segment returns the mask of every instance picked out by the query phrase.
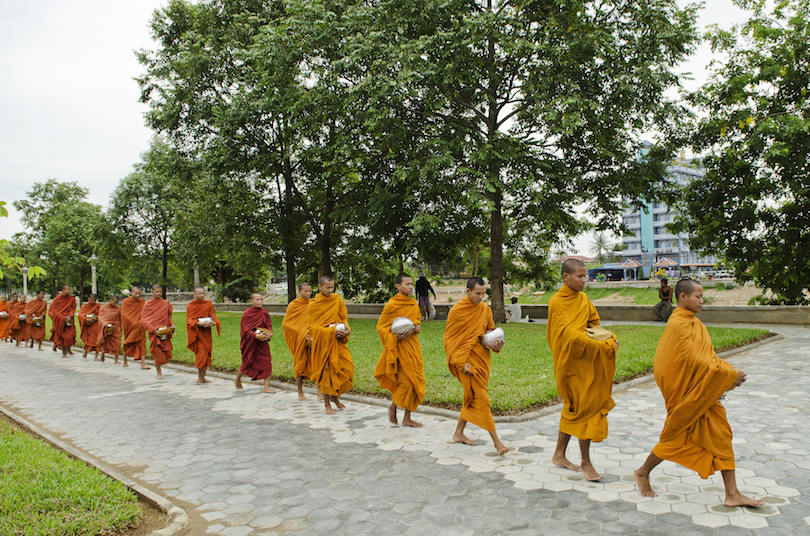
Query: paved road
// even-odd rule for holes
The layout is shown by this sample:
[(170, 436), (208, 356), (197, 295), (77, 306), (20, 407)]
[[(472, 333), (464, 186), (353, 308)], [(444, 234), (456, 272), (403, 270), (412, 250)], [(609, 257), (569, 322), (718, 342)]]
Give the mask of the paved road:
[(526, 535), (632, 534), (661, 535), (805, 535), (810, 533), (810, 371), (805, 360), (810, 352), (810, 328), (770, 327), (785, 338), (738, 354), (731, 361), (749, 372), (745, 387), (730, 393), (726, 405), (733, 429), (741, 489), (765, 499), (768, 506), (758, 509), (724, 508), (720, 475), (705, 481), (692, 472), (665, 461), (652, 479), (658, 498), (642, 498), (633, 488), (631, 471), (642, 463), (661, 430), (665, 413), (662, 397), (651, 383), (615, 395), (617, 406), (610, 414), (610, 437), (595, 449), (594, 464), (607, 475), (599, 484), (549, 464), (557, 429), (557, 414), (527, 422), (499, 426), (499, 432), (511, 451), (504, 457), (495, 456), (487, 433), (474, 427), (467, 429), (482, 444), (474, 448), (449, 442), (454, 420), (419, 414), (424, 429), (399, 429), (388, 424), (384, 408), (352, 402), (337, 417), (324, 416), (322, 406), (314, 401), (301, 403), (291, 391), (265, 396), (254, 383), (239, 393), (224, 379), (198, 388), (194, 375), (165, 369), (165, 381), (157, 381), (153, 373), (78, 358), (59, 359), (51, 352), (35, 352), (0, 343), (0, 404), (187, 508), (200, 531), (225, 536), (272, 534), (473, 535), (505, 534)]

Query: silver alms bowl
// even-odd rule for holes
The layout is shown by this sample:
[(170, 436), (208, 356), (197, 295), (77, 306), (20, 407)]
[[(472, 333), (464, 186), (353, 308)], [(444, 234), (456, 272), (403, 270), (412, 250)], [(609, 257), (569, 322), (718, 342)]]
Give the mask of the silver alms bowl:
[(409, 318), (405, 317), (397, 317), (392, 323), (391, 328), (391, 332), (396, 335), (414, 329), (414, 323)]
[(497, 341), (505, 341), (505, 334), (502, 328), (496, 328), (493, 330), (488, 332), (482, 337), (482, 341), (486, 344), (493, 344)]

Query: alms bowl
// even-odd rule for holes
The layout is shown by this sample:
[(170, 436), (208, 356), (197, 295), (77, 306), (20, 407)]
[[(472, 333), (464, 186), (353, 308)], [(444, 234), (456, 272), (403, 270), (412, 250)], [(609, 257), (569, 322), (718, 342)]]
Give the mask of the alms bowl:
[(493, 344), (497, 341), (505, 341), (505, 334), (502, 328), (496, 328), (488, 332), (482, 337), (482, 341), (486, 344)]
[(392, 323), (391, 328), (391, 332), (396, 335), (405, 332), (412, 330), (414, 327), (414, 323), (409, 318), (405, 317), (397, 317)]

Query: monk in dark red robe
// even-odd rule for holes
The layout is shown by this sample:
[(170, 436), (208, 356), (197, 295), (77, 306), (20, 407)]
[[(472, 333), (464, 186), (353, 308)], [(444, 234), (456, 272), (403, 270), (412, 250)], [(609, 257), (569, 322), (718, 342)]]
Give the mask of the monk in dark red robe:
[(45, 319), (47, 311), (47, 302), (44, 298), (44, 291), (39, 290), (36, 294), (36, 297), (28, 302), (25, 308), (26, 322), (29, 326), (29, 339), (31, 342), (30, 346), (33, 350), (34, 342), (38, 342), (38, 347), (39, 351), (43, 351), (42, 346), (45, 336), (46, 326)]
[(270, 379), (272, 372), (272, 365), (271, 354), (268, 342), (272, 336), (272, 324), (269, 314), (263, 307), (263, 296), (258, 293), (252, 293), (250, 299), (251, 307), (243, 313), (241, 321), (241, 342), (240, 346), (242, 357), (242, 364), (236, 374), (235, 385), (237, 389), (242, 389), (241, 376), (248, 375), (254, 380), (264, 379), (264, 393), (276, 393), (269, 386)]
[[(107, 352), (115, 357), (115, 364), (119, 364), (119, 356), (121, 353), (121, 309), (118, 305), (120, 299), (118, 295), (113, 295), (107, 304), (100, 307), (98, 315), (99, 332), (96, 344), (102, 349), (101, 361), (104, 362)], [(123, 367), (128, 367), (126, 354), (124, 358)]]
[[(8, 336), (8, 326), (9, 322), (8, 307), (10, 304), (10, 302), (6, 301), (7, 296), (3, 296), (0, 300), (0, 340), (3, 340), (7, 342)], [(16, 300), (16, 294), (15, 297)]]
[(206, 290), (198, 285), (194, 290), (194, 300), (186, 306), (187, 328), (187, 348), (195, 353), (195, 365), (198, 370), (197, 386), (211, 381), (205, 378), (205, 371), (213, 364), (211, 359), (213, 350), (212, 333), (212, 327), (216, 325), (218, 336), (220, 336), (221, 325), (215, 313), (212, 302), (205, 299)]
[(27, 306), (27, 295), (21, 294), (19, 297), (17, 308), (18, 313), (17, 313), (16, 346), (18, 346), (22, 342), (27, 346), (27, 340), (29, 339), (30, 329), (30, 325), (27, 321), (27, 315), (25, 315), (25, 309)]
[(71, 348), (75, 344), (76, 332), (75, 324), (76, 302), (75, 298), (71, 293), (71, 287), (68, 285), (63, 285), (58, 295), (53, 299), (48, 314), (52, 321), (53, 329), (51, 341), (62, 349), (63, 358), (73, 354)]
[(141, 296), (141, 290), (138, 286), (133, 286), (130, 291), (130, 296), (122, 301), (121, 306), (121, 322), (123, 334), (123, 353), (125, 357), (132, 357), (134, 361), (141, 360), (141, 369), (148, 369), (145, 363), (146, 350), (145, 337), (145, 332), (141, 320), (141, 316), (145, 301)]
[[(163, 379), (161, 367), (172, 359), (172, 352), (173, 348), (171, 340), (175, 328), (172, 318), (172, 308), (170, 303), (162, 297), (162, 285), (152, 285), (152, 292), (153, 298), (144, 305), (141, 315), (141, 323), (149, 336), (150, 344), (149, 348), (157, 370), (157, 379)], [(155, 331), (169, 327), (171, 332), (160, 335)]]
[(19, 318), (18, 317), (24, 308), (24, 304), (20, 309), (19, 295), (13, 293), (11, 299), (9, 302), (6, 310), (8, 314), (8, 323), (6, 329), (6, 338), (8, 342), (14, 341), (20, 328)]
[(100, 327), (98, 320), (98, 316), (100, 308), (100, 304), (98, 303), (96, 294), (90, 294), (88, 301), (82, 304), (79, 313), (79, 324), (81, 329), (80, 336), (83, 344), (84, 352), (83, 357), (86, 358), (89, 352), (95, 352), (95, 360), (100, 361), (98, 353), (101, 348), (98, 342)]

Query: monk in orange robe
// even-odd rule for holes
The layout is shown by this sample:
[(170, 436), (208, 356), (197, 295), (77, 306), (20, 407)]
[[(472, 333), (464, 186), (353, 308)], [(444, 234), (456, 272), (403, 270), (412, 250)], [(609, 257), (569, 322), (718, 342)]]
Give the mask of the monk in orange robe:
[(148, 369), (145, 363), (146, 350), (145, 337), (145, 332), (141, 320), (142, 311), (146, 301), (141, 297), (141, 290), (138, 286), (133, 286), (130, 291), (130, 296), (124, 299), (121, 304), (121, 323), (123, 334), (123, 351), (124, 357), (132, 357), (134, 361), (141, 360), (141, 369)]
[[(150, 343), (149, 348), (152, 355), (157, 372), (157, 379), (163, 380), (161, 367), (171, 360), (173, 347), (171, 341), (175, 328), (172, 318), (173, 309), (168, 301), (162, 298), (162, 286), (155, 283), (152, 287), (152, 299), (146, 302), (141, 313), (141, 322), (149, 338)], [(170, 328), (170, 333), (158, 334), (156, 330), (166, 327)]]
[(27, 315), (24, 314), (27, 307), (27, 295), (21, 293), (17, 307), (18, 313), (17, 317), (18, 319), (18, 328), (16, 332), (16, 347), (22, 342), (27, 346), (27, 342), (30, 337), (30, 326)]
[[(299, 402), (308, 400), (303, 391), (303, 379), (311, 380), (313, 375), (310, 350), (310, 340), (307, 328), (308, 318), (308, 308), (312, 291), (310, 283), (303, 282), (298, 284), (298, 297), (288, 304), (282, 323), (282, 328), (287, 346), (293, 356), (295, 381), (298, 390)], [(322, 398), (319, 393), (318, 400)]]
[(446, 324), (443, 340), (449, 370), (461, 383), (464, 391), (462, 408), (456, 430), (453, 435), (453, 441), (474, 445), (478, 443), (463, 434), (468, 421), (489, 432), (498, 455), (503, 455), (509, 450), (497, 436), (488, 393), (488, 384), (491, 368), (491, 351), (500, 352), (504, 344), (502, 340), (486, 344), (481, 338), (495, 327), (491, 309), (484, 301), (486, 297), (486, 286), (482, 278), (472, 277), (467, 282), (466, 296), (451, 308)]
[(45, 339), (46, 325), (47, 302), (44, 298), (44, 291), (40, 290), (36, 294), (35, 298), (27, 303), (24, 313), (26, 316), (26, 323), (30, 326), (29, 339), (31, 342), (30, 346), (33, 350), (34, 342), (38, 342), (38, 350), (43, 352), (42, 343)]
[[(9, 320), (8, 307), (11, 303), (7, 301), (7, 296), (4, 295), (0, 300), (0, 340), (3, 340), (7, 342), (8, 336), (8, 328)], [(15, 297), (16, 300), (16, 294)]]
[(198, 285), (194, 290), (194, 300), (186, 306), (187, 328), (187, 348), (195, 353), (195, 365), (198, 370), (197, 386), (211, 381), (205, 378), (205, 373), (212, 363), (211, 359), (213, 350), (212, 333), (212, 327), (216, 325), (218, 336), (220, 336), (221, 325), (215, 313), (212, 302), (205, 299), (206, 290)]
[(242, 359), (242, 363), (235, 376), (235, 389), (243, 389), (240, 376), (247, 375), (254, 380), (264, 380), (264, 387), (263, 392), (271, 394), (277, 392), (269, 388), (269, 384), (272, 372), (272, 358), (268, 341), (273, 337), (272, 324), (268, 311), (263, 307), (263, 296), (259, 293), (253, 293), (250, 297), (251, 307), (244, 311), (241, 320), (240, 332), (241, 340), (240, 347)]
[[(99, 332), (97, 341), (97, 345), (101, 347), (101, 361), (105, 362), (105, 354), (109, 353), (115, 357), (115, 364), (120, 364), (119, 359), (121, 352), (121, 309), (118, 305), (120, 298), (118, 295), (113, 295), (110, 299), (108, 303), (100, 307), (98, 315)], [(126, 354), (123, 358), (123, 367), (128, 367)]]
[(65, 358), (69, 355), (73, 355), (72, 348), (76, 341), (75, 312), (76, 314), (76, 299), (71, 293), (71, 288), (68, 284), (61, 287), (60, 293), (55, 296), (51, 304), (48, 314), (52, 321), (52, 335), (51, 340), (55, 345), (62, 349), (62, 357)]
[(746, 374), (718, 357), (715, 352), (708, 332), (703, 324), (695, 315), (701, 310), (703, 303), (703, 288), (697, 281), (686, 279), (678, 282), (675, 289), (677, 308), (671, 315), (658, 345), (654, 360), (654, 377), (665, 400), (667, 416), (659, 441), (643, 465), (633, 473), (640, 493), (649, 497), (657, 496), (649, 482), (650, 471), (666, 458), (696, 472), (705, 480), (717, 470), (721, 471), (725, 487), (725, 505), (729, 507), (742, 506), (760, 506), (765, 503), (743, 495), (737, 488), (731, 430), (723, 407), (719, 400), (725, 392), (741, 385), (746, 379)]
[(313, 378), (324, 397), (326, 414), (336, 414), (330, 403), (332, 402), (340, 409), (346, 408), (337, 397), (351, 390), (353, 384), (354, 364), (346, 343), (351, 332), (347, 319), (347, 309), (341, 297), (334, 293), (335, 283), (331, 276), (323, 276), (319, 279), (318, 294), (310, 303), (308, 309), (308, 329), (311, 339), (311, 355), (313, 371)]
[(24, 311), (24, 305), (20, 308), (19, 296), (15, 292), (11, 298), (6, 309), (8, 313), (7, 338), (8, 342), (14, 341), (20, 328), (19, 315)]
[[(558, 393), (563, 401), (557, 447), (552, 459), (553, 463), (575, 471), (581, 471), (588, 480), (596, 481), (604, 477), (594, 469), (589, 457), (590, 443), (603, 441), (608, 435), (607, 413), (616, 405), (611, 397), (618, 343), (614, 335), (602, 327), (596, 309), (583, 291), (588, 278), (587, 268), (582, 262), (569, 258), (562, 266), (563, 286), (549, 301), (547, 331), (547, 339), (552, 352)], [(577, 466), (568, 460), (565, 454), (571, 436), (578, 437), (581, 454), (581, 464)]]
[[(411, 412), (416, 410), (424, 398), (425, 390), (424, 366), (418, 334), (421, 330), (421, 321), (422, 317), (418, 302), (411, 297), (414, 290), (414, 279), (406, 274), (398, 274), (396, 281), (397, 295), (390, 299), (385, 306), (376, 326), (377, 331), (384, 348), (376, 367), (374, 375), (380, 386), (392, 392), (392, 403), (388, 409), (390, 423), (398, 424), (397, 413), (398, 406), (404, 408), (403, 426), (419, 427), (423, 425), (411, 419)], [(392, 333), (392, 322), (401, 317), (409, 318), (413, 324), (413, 328), (396, 334)]]
[(88, 352), (95, 352), (95, 360), (99, 362), (98, 352), (102, 349), (98, 341), (101, 328), (98, 319), (100, 304), (98, 303), (96, 294), (89, 294), (88, 301), (81, 306), (79, 313), (79, 321), (81, 328), (80, 337), (82, 341), (84, 350), (83, 358), (87, 358)]

